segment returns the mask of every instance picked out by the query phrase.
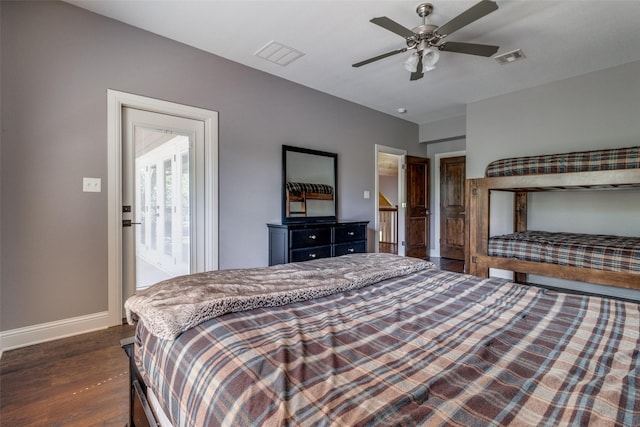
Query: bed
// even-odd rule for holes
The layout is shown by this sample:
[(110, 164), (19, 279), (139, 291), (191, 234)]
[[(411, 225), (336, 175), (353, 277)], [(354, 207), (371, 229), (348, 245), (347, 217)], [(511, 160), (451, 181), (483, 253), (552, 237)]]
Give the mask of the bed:
[[(488, 164), (485, 178), (467, 179), (467, 229), (469, 233), (469, 248), (466, 255), (467, 272), (482, 277), (488, 277), (490, 268), (513, 271), (515, 282), (524, 283), (528, 274), (533, 274), (577, 281), (635, 289), (640, 289), (640, 240), (637, 229), (633, 236), (594, 235), (561, 233), (550, 233), (543, 230), (529, 230), (527, 222), (528, 208), (528, 195), (533, 192), (552, 191), (640, 189), (640, 147), (623, 148), (503, 159)], [(514, 193), (514, 234), (490, 236), (491, 192), (505, 191)]]
[[(257, 269), (220, 271), (184, 277), (157, 285), (127, 301), (128, 318), (137, 321), (136, 337), (124, 345), (131, 362), (131, 425), (153, 425), (159, 416), (176, 426), (233, 425), (441, 425), (464, 426), (507, 425), (640, 425), (639, 375), (640, 371), (640, 305), (633, 302), (593, 296), (561, 293), (538, 287), (438, 270), (429, 262), (387, 254), (358, 254)], [(192, 298), (202, 286), (212, 298)], [(186, 287), (187, 296), (174, 294), (174, 290)], [(234, 298), (222, 291), (231, 285)], [(156, 410), (149, 407), (148, 401), (155, 401)]]

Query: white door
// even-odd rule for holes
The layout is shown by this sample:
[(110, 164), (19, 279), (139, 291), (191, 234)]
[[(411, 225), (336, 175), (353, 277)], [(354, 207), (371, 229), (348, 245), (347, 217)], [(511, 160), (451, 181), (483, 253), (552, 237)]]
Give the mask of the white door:
[(196, 120), (137, 109), (123, 108), (122, 192), (123, 244), (123, 293), (126, 297), (157, 282), (173, 277), (204, 270), (204, 245), (198, 231), (204, 220), (204, 122)]

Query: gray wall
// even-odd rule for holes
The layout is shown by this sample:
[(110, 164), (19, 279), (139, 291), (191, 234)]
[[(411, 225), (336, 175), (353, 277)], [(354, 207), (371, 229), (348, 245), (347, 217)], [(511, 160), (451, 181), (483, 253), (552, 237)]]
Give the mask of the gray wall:
[[(339, 218), (369, 220), (373, 226), (374, 199), (363, 200), (363, 190), (374, 191), (375, 169), (375, 143), (408, 150), (410, 154), (421, 155), (416, 125), (286, 81), (60, 2), (1, 2), (2, 28), (2, 200), (2, 265), (0, 330), (4, 331), (107, 310), (107, 108), (106, 92), (108, 88), (219, 111), (220, 269), (267, 265), (267, 222), (280, 220), (281, 144), (286, 144), (334, 152), (339, 154)], [(103, 178), (102, 193), (82, 193), (81, 186), (83, 176)]]
[[(615, 147), (635, 146), (640, 144), (640, 61), (621, 66), (474, 103), (467, 107), (467, 178), (482, 177), (488, 163), (499, 158)], [(529, 223), (531, 229), (640, 236), (640, 192), (635, 190), (622, 190), (611, 192), (565, 192), (534, 195), (530, 204)], [(492, 202), (491, 234), (511, 232), (511, 198), (503, 196)], [(563, 286), (581, 288), (640, 299), (640, 292), (622, 290), (618, 288), (590, 286), (538, 277), (533, 277), (535, 281)]]
[(463, 138), (466, 133), (466, 115), (462, 115), (446, 119), (420, 124), (419, 129), (419, 139), (421, 143), (433, 143), (442, 142), (448, 140), (459, 139)]
[(379, 190), (389, 201), (393, 206), (399, 206), (398, 189), (398, 176), (389, 176), (379, 175)]

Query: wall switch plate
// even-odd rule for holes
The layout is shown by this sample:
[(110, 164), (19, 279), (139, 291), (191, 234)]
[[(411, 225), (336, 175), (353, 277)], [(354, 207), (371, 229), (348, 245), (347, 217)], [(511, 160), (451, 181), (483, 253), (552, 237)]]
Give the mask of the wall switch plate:
[(364, 193), (364, 199), (369, 199), (370, 197), (370, 192), (365, 190)]
[(84, 177), (83, 180), (83, 192), (101, 192), (101, 179), (99, 178), (94, 178)]

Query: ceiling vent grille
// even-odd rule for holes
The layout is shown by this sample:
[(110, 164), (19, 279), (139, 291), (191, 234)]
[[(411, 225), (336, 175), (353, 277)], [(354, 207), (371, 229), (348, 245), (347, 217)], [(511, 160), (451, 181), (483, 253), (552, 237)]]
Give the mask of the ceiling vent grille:
[(286, 66), (305, 55), (303, 52), (275, 41), (271, 41), (253, 54), (258, 57), (279, 65), (282, 66)]
[(521, 49), (517, 49), (512, 51), (501, 54), (494, 57), (495, 60), (501, 64), (506, 64), (514, 62), (525, 58), (524, 54)]

